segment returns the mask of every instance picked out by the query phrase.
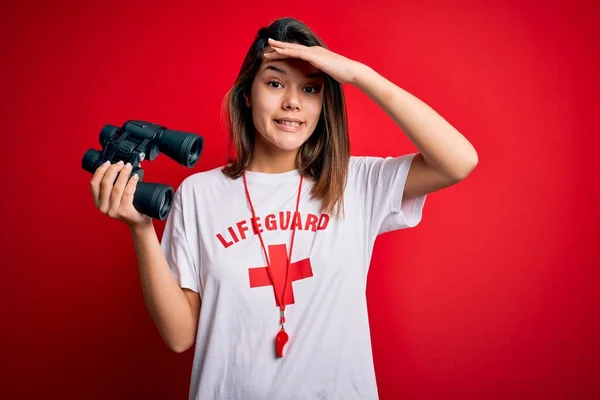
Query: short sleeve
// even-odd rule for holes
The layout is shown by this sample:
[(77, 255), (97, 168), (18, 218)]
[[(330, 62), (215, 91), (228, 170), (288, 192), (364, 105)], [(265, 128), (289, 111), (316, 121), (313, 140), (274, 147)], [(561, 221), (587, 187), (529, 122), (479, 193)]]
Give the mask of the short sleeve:
[(412, 228), (418, 225), (421, 221), (426, 195), (406, 200), (403, 197), (407, 176), (416, 153), (394, 157), (353, 157), (353, 172), (355, 176), (359, 199), (362, 204), (371, 236), (373, 237), (383, 233), (401, 229)]
[(188, 243), (188, 236), (186, 233), (186, 225), (192, 222), (186, 219), (187, 215), (185, 211), (183, 185), (181, 185), (174, 194), (172, 206), (166, 221), (161, 243), (161, 247), (171, 271), (180, 287), (190, 289), (199, 294), (199, 280), (198, 269)]

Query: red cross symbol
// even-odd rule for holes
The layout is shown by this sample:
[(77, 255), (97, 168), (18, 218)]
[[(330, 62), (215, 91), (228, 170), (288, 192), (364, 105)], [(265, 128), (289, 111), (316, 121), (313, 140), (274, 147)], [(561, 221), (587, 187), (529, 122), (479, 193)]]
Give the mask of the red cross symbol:
[[(277, 298), (282, 298), (286, 277), (286, 269), (288, 258), (287, 247), (284, 243), (280, 245), (269, 245), (269, 258), (271, 266), (271, 274), (274, 281), (272, 284), (267, 270), (269, 266), (249, 269), (249, 273), (250, 287), (254, 288), (274, 285), (277, 294), (276, 299), (276, 306), (279, 306)], [(284, 305), (294, 304), (294, 300), (292, 282), (302, 279), (308, 278), (313, 276), (310, 260), (311, 259), (307, 258), (290, 264), (287, 287), (285, 291)]]

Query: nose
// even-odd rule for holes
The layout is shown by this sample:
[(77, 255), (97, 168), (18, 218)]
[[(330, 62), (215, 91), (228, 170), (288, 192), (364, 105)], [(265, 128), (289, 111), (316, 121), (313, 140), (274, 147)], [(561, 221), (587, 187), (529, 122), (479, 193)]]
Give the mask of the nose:
[(294, 91), (288, 91), (283, 103), (283, 108), (286, 110), (298, 111), (301, 109), (301, 105), (300, 100), (298, 94)]

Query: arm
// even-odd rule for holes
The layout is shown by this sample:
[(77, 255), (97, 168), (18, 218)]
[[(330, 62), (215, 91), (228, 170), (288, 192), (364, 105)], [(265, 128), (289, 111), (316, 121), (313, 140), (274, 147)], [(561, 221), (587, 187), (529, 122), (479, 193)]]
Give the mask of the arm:
[(407, 177), (404, 193), (404, 199), (412, 198), (432, 192), (457, 183), (466, 178), (479, 162), (477, 153), (471, 144), (464, 136), (428, 105), (411, 94), (397, 86), (366, 65), (357, 63), (354, 78), (350, 81), (380, 106), (400, 127), (420, 152), (414, 159)]
[(474, 169), (478, 162), (477, 153), (467, 139), (428, 105), (383, 77), (365, 64), (347, 58), (320, 46), (307, 47), (299, 44), (282, 42), (269, 39), (269, 45), (274, 50), (263, 55), (265, 59), (274, 60), (289, 58), (298, 58), (307, 61), (339, 82), (353, 84), (373, 100), (397, 123), (421, 153), (414, 159), (408, 174), (403, 194), (404, 200), (426, 194), (461, 181)]
[(151, 222), (141, 227), (130, 228), (138, 263), (141, 284), (145, 302), (147, 309), (161, 336), (170, 349), (179, 353), (187, 350), (194, 344), (196, 335), (201, 302), (198, 294), (188, 289), (181, 289), (174, 278), (162, 251), (159, 241)]

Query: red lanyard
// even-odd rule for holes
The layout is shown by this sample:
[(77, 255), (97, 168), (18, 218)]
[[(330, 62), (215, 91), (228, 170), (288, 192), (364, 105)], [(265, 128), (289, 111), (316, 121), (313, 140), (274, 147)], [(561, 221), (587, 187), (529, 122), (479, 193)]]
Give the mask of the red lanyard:
[[(254, 231), (258, 233), (261, 245), (267, 264), (267, 271), (274, 289), (276, 299), (280, 308), (280, 319), (281, 329), (276, 338), (276, 352), (278, 357), (283, 357), (283, 349), (289, 338), (284, 328), (285, 318), (285, 306), (284, 302), (285, 298), (285, 293), (287, 288), (289, 275), (289, 266), (291, 262), (292, 250), (293, 249), (296, 226), (294, 223), (295, 218), (298, 213), (299, 204), (303, 180), (303, 176), (301, 174), (298, 190), (295, 213), (293, 217), (290, 221), (293, 225), (292, 235), (290, 248), (286, 266), (286, 278), (284, 284), (283, 292), (281, 298), (279, 298), (271, 272), (270, 260), (266, 251), (262, 237), (256, 226), (253, 226)], [(243, 179), (247, 198), (253, 217), (253, 224), (255, 223), (256, 219), (255, 211), (251, 200), (245, 173), (244, 172)]]

